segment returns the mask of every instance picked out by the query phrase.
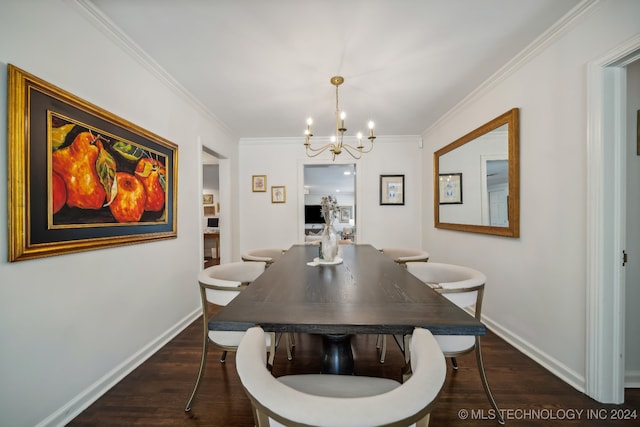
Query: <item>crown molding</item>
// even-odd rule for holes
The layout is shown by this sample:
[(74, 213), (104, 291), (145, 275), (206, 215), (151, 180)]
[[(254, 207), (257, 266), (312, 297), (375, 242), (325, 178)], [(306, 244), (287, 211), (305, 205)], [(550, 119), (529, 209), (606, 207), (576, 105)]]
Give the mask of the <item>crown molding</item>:
[(127, 54), (151, 73), (168, 88), (184, 100), (195, 109), (212, 120), (226, 132), (231, 138), (238, 139), (233, 131), (185, 88), (160, 65), (129, 37), (114, 23), (95, 6), (91, 0), (64, 0), (73, 7), (85, 18), (117, 45)]
[[(287, 145), (298, 144), (303, 145), (305, 141), (304, 135), (299, 137), (272, 137), (240, 138), (239, 140), (239, 144), (248, 146), (253, 145), (265, 145), (269, 144), (274, 145)], [(383, 144), (392, 143), (396, 144), (401, 143), (410, 143), (414, 144), (421, 141), (421, 135), (386, 135), (384, 136), (377, 136), (374, 144)], [(313, 144), (325, 144), (330, 142), (329, 137), (313, 137)], [(345, 137), (343, 142), (348, 143), (353, 145), (357, 144), (357, 139), (354, 137)]]
[(492, 88), (513, 74), (538, 55), (549, 45), (567, 32), (572, 26), (595, 6), (601, 0), (584, 0), (577, 5), (515, 56), (457, 104), (445, 113), (422, 133), (425, 138), (434, 130), (453, 118), (459, 111), (479, 98), (484, 95)]

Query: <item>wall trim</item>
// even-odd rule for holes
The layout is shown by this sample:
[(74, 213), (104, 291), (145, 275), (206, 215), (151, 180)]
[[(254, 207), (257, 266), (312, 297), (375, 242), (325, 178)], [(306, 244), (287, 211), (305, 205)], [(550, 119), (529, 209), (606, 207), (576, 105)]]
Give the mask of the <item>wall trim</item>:
[(548, 46), (563, 35), (596, 4), (600, 1), (598, 0), (583, 0), (548, 29), (522, 50), (513, 58), (466, 96), (456, 105), (440, 117), (421, 134), (426, 139), (431, 132), (458, 115), (461, 110), (481, 97), (498, 84), (506, 79), (534, 58)]
[[(305, 139), (304, 135), (299, 137), (271, 137), (249, 138), (239, 138), (239, 146), (268, 145), (287, 145), (298, 144), (303, 145)], [(385, 135), (381, 136), (377, 136), (374, 143), (374, 150), (375, 148), (375, 144), (383, 144), (392, 143), (397, 144), (402, 143), (413, 144), (420, 143), (421, 139), (420, 135)], [(320, 143), (329, 143), (329, 137), (314, 137), (312, 141), (317, 141), (313, 144)], [(345, 137), (343, 142), (356, 145), (357, 141), (356, 137)]]
[[(486, 316), (482, 315), (482, 320), (489, 329), (501, 338), (527, 356), (556, 376), (579, 391), (584, 393), (585, 389), (585, 378), (577, 372), (571, 369), (564, 364), (522, 338), (507, 328), (499, 324)], [(485, 368), (491, 364), (485, 361)]]
[(129, 37), (89, 0), (66, 0), (66, 2), (76, 9), (83, 17), (95, 25), (95, 27), (104, 34), (132, 58), (138, 62), (142, 67), (151, 73), (168, 88), (184, 100), (197, 111), (201, 112), (205, 116), (213, 121), (233, 139), (238, 139), (233, 131), (192, 94), (187, 90), (169, 73)]
[(165, 332), (149, 343), (84, 390), (56, 411), (37, 424), (35, 427), (62, 426), (67, 424), (97, 400), (120, 381), (138, 367), (196, 320), (202, 313), (202, 308), (200, 307), (179, 321)]
[(640, 371), (627, 371), (625, 374), (625, 387), (628, 388), (640, 388)]

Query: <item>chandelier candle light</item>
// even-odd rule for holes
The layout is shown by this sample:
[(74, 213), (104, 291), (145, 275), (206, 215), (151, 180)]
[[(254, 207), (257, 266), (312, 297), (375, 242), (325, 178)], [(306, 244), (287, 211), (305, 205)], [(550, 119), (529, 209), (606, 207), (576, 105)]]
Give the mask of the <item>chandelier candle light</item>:
[(335, 133), (330, 140), (331, 142), (318, 148), (313, 148), (310, 143), (310, 140), (313, 135), (311, 131), (311, 126), (313, 123), (312, 117), (307, 119), (307, 128), (305, 132), (306, 140), (304, 144), (306, 149), (307, 156), (314, 157), (320, 154), (328, 149), (332, 155), (332, 160), (335, 160), (335, 156), (341, 154), (343, 150), (350, 154), (354, 159), (360, 159), (363, 153), (367, 153), (371, 151), (373, 147), (373, 143), (376, 137), (374, 135), (374, 121), (368, 121), (369, 134), (368, 138), (371, 144), (365, 149), (362, 142), (363, 136), (361, 132), (357, 133), (358, 146), (354, 146), (343, 142), (344, 133), (346, 132), (345, 124), (346, 112), (340, 111), (339, 106), (338, 90), (340, 85), (344, 82), (343, 76), (335, 76), (330, 79), (331, 84), (335, 85), (336, 89)]

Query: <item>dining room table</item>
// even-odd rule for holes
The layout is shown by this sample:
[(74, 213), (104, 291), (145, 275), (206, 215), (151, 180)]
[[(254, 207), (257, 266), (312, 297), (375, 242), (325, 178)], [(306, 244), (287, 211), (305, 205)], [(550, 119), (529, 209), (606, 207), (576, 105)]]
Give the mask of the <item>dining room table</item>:
[(435, 291), (371, 245), (366, 244), (340, 245), (338, 258), (330, 262), (319, 259), (319, 250), (317, 245), (294, 245), (289, 249), (242, 292), (208, 321), (209, 329), (242, 331), (259, 324), (265, 331), (280, 333), (298, 333), (321, 334), (323, 339), (322, 373), (351, 374), (355, 368), (350, 338), (356, 334), (411, 334), (415, 327), (425, 328), (435, 335), (486, 335), (486, 327), (477, 319)]

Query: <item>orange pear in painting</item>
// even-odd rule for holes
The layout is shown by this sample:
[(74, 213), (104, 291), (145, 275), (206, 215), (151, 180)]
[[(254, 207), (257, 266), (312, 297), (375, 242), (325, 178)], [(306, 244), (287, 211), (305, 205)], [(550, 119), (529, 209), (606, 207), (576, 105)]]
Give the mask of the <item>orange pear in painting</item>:
[(147, 199), (146, 197), (145, 211), (162, 211), (165, 207), (166, 189), (166, 171), (164, 166), (157, 160), (149, 158), (141, 158), (138, 162), (135, 171), (135, 175), (142, 183), (146, 191)]
[(51, 187), (52, 195), (51, 199), (52, 201), (52, 213), (54, 214), (58, 212), (66, 203), (67, 194), (66, 193), (66, 187), (63, 179), (57, 172), (53, 171), (52, 174), (52, 189)]
[(95, 144), (95, 137), (89, 132), (82, 132), (77, 135), (70, 146), (56, 150), (52, 154), (52, 163), (53, 171), (61, 177), (66, 188), (66, 204), (71, 207), (76, 207), (84, 209), (100, 209), (105, 202), (106, 192), (96, 170), (96, 163), (100, 150)]
[(139, 221), (143, 214), (147, 197), (143, 184), (134, 175), (124, 172), (116, 172), (117, 192), (113, 201), (109, 204), (109, 208), (115, 219), (119, 222), (135, 222)]

